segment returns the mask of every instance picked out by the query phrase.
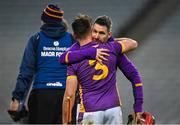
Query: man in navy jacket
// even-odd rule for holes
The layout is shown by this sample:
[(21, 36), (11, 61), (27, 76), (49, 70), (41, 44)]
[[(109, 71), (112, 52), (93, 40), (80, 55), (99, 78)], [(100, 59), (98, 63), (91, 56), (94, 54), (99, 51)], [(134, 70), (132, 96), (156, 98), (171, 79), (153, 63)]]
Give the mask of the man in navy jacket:
[(18, 111), (20, 107), (20, 103), (24, 101), (26, 97), (32, 82), (32, 89), (30, 95), (28, 99), (29, 119), (29, 123), (47, 123), (51, 124), (56, 123), (62, 123), (61, 115), (62, 109), (62, 102), (66, 84), (67, 66), (63, 65), (58, 62), (58, 57), (64, 52), (73, 44), (72, 35), (67, 32), (67, 26), (64, 21), (63, 16), (63, 12), (57, 5), (50, 4), (42, 11), (41, 19), (43, 23), (41, 27), (39, 32), (32, 36), (31, 36), (25, 49), (20, 68), (15, 88), (12, 94), (12, 100), (10, 104), (10, 108), (9, 111)]

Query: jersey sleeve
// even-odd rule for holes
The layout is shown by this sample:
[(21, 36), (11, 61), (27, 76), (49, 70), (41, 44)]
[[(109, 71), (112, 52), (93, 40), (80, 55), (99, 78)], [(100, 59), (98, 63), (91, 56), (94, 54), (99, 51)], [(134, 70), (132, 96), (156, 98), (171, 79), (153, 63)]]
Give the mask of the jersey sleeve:
[(59, 62), (63, 64), (69, 64), (65, 62), (67, 62), (68, 53), (74, 50), (75, 50), (79, 49), (79, 45), (76, 41), (70, 48), (70, 49), (63, 53), (59, 58)]
[(125, 54), (119, 54), (117, 60), (117, 65), (129, 81), (134, 84), (137, 83), (141, 83), (142, 81), (140, 74), (137, 69), (135, 65), (134, 65), (132, 61), (131, 62)]
[(63, 54), (61, 55), (59, 59), (60, 63), (65, 64), (72, 64), (77, 63), (84, 60), (85, 59), (95, 59), (96, 57), (96, 48), (92, 47), (91, 47), (90, 48), (82, 50), (75, 50), (71, 49)]
[(117, 64), (120, 69), (122, 72), (126, 77), (132, 84), (134, 99), (135, 100), (134, 105), (134, 111), (137, 112), (142, 112), (143, 110), (143, 86), (140, 74), (134, 64), (129, 60), (125, 54), (120, 54), (119, 56), (118, 54)]
[(67, 74), (68, 78), (70, 76), (76, 76), (76, 67), (75, 69), (76, 65), (77, 64), (71, 64), (73, 65), (68, 65), (67, 70)]
[(124, 45), (118, 42), (115, 41), (113, 42), (115, 50), (117, 54), (122, 54), (124, 51)]

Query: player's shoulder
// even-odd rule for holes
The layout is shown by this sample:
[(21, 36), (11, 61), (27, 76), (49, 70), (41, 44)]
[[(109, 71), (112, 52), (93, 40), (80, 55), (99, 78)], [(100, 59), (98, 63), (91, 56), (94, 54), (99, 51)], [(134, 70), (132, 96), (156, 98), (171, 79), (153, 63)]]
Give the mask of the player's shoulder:
[(100, 48), (104, 48), (109, 50), (110, 52), (114, 53), (118, 54), (117, 53), (121, 52), (121, 48), (122, 48), (120, 43), (114, 41), (110, 41), (112, 42), (101, 43), (99, 47)]
[(105, 48), (110, 48), (108, 49), (113, 48), (114, 48), (114, 45), (115, 47), (117, 43), (114, 41), (109, 41), (111, 42), (107, 41), (109, 42), (100, 43), (99, 46), (103, 46)]
[(72, 51), (77, 50), (81, 47), (80, 46), (78, 42), (74, 42), (74, 43), (70, 48), (69, 50)]

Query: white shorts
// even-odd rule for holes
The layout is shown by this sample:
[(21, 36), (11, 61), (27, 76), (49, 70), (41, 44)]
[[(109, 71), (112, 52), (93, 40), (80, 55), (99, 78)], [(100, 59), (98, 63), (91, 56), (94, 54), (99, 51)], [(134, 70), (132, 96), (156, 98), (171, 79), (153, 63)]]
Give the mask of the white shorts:
[(122, 124), (122, 111), (120, 106), (118, 107), (111, 108), (103, 111), (88, 112), (80, 113), (78, 115), (78, 124), (119, 124), (117, 125)]

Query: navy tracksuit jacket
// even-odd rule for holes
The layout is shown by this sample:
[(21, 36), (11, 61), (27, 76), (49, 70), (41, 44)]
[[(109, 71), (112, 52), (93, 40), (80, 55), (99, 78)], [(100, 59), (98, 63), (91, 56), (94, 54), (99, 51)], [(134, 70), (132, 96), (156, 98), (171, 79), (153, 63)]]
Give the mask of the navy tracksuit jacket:
[(26, 93), (30, 87), (30, 86), (33, 80), (33, 89), (41, 89), (54, 88), (65, 89), (66, 83), (67, 70), (67, 66), (59, 63), (58, 58), (61, 54), (67, 50), (73, 43), (72, 35), (70, 33), (66, 32), (66, 28), (60, 25), (61, 26), (57, 26), (45, 24), (41, 27), (41, 31), (35, 35), (32, 36), (29, 40), (24, 52), (23, 58), (21, 63), (19, 75), (18, 75), (15, 89), (12, 94), (13, 94), (13, 98), (17, 99), (18, 100), (23, 100)]

